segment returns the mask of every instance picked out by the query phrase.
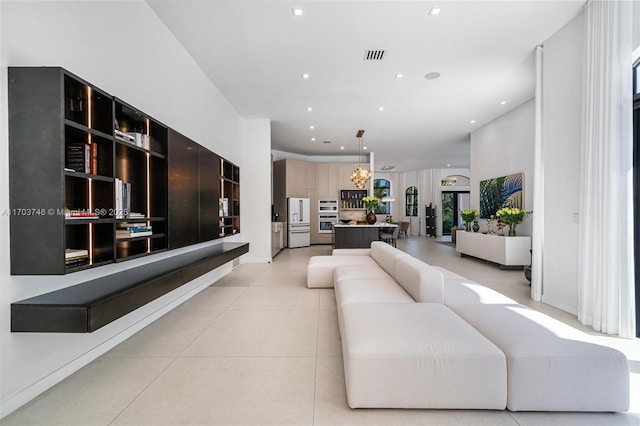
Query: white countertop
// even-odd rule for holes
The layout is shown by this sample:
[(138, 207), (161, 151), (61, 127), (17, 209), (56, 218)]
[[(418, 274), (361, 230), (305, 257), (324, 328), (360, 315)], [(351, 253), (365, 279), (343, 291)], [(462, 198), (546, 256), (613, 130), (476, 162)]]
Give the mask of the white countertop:
[(340, 228), (359, 227), (366, 227), (368, 228), (373, 227), (386, 228), (391, 227), (395, 227), (399, 226), (395, 224), (391, 224), (383, 222), (379, 222), (372, 225), (366, 224), (344, 224), (340, 223), (334, 224), (335, 229), (336, 228)]

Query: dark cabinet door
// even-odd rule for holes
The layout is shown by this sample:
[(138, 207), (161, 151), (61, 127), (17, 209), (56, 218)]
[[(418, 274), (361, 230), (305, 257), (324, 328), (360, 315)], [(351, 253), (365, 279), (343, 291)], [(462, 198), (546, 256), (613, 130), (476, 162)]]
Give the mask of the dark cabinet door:
[(170, 129), (168, 139), (168, 149), (169, 221), (169, 245), (172, 249), (199, 243), (199, 168), (199, 145), (195, 142), (175, 131)]
[(214, 153), (203, 147), (200, 147), (199, 153), (199, 242), (209, 241), (218, 238), (220, 233), (219, 222), (219, 198), (220, 176), (220, 157)]

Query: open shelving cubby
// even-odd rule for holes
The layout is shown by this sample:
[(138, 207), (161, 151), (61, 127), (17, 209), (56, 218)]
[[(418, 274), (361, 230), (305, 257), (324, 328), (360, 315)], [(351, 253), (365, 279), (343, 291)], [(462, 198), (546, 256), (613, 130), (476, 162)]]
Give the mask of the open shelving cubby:
[(228, 161), (221, 158), (220, 161), (221, 174), (220, 181), (220, 204), (219, 208), (220, 226), (220, 238), (229, 235), (233, 235), (240, 232), (240, 180), (239, 167)]

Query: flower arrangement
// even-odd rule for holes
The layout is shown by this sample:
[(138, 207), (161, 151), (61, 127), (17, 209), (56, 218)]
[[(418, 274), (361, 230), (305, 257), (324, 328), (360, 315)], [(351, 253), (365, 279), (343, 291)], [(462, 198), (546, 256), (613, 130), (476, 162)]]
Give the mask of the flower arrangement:
[(373, 212), (380, 202), (380, 198), (373, 196), (367, 196), (362, 198), (362, 200), (367, 210), (368, 211)]
[(532, 211), (528, 211), (518, 208), (514, 208), (506, 207), (497, 211), (496, 215), (499, 220), (509, 225), (509, 236), (516, 236), (516, 226), (524, 220), (528, 216), (532, 213)]
[(471, 229), (471, 223), (479, 216), (479, 212), (477, 210), (471, 209), (467, 209), (460, 211), (460, 215), (463, 219), (465, 222), (465, 231), (470, 233)]

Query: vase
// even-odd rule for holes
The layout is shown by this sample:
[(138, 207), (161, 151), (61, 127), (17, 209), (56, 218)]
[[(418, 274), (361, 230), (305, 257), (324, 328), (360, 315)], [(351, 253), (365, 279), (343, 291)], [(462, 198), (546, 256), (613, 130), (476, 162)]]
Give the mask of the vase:
[(479, 231), (480, 227), (477, 220), (474, 220), (473, 227), (472, 225), (473, 232), (477, 233)]
[(467, 232), (471, 232), (471, 223), (469, 222), (465, 222), (465, 231)]
[(366, 216), (366, 222), (371, 225), (375, 224), (377, 222), (377, 218), (374, 212), (373, 211), (369, 211)]
[(511, 236), (516, 236), (516, 228), (517, 224), (513, 223), (514, 224), (509, 224), (509, 230), (508, 235)]

